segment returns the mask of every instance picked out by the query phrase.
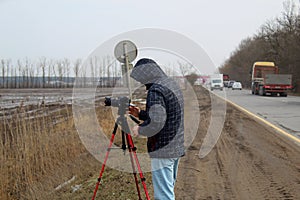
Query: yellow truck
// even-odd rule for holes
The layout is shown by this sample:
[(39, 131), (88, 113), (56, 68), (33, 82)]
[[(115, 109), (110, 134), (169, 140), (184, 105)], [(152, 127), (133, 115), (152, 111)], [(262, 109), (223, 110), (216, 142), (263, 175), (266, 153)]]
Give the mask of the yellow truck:
[(252, 69), (252, 73), (251, 86), (252, 94), (256, 95), (260, 95), (264, 96), (268, 94), (275, 96), (273, 95), (287, 96), (287, 91), (292, 88), (292, 75), (290, 74), (279, 74), (279, 69), (275, 64), (274, 62), (255, 62), (253, 65)]

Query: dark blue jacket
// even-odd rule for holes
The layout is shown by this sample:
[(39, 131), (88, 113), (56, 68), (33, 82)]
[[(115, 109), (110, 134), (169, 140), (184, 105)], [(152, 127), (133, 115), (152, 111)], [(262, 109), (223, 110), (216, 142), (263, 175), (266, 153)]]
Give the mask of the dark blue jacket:
[(172, 78), (168, 77), (154, 61), (150, 59), (140, 59), (133, 69), (131, 75), (131, 77), (143, 84), (145, 84), (148, 90), (146, 105), (146, 110), (140, 112), (139, 118), (145, 121), (140, 125), (139, 134), (148, 137), (147, 146), (151, 158), (177, 158), (183, 156), (185, 151), (184, 148), (184, 105), (182, 92), (176, 82)]

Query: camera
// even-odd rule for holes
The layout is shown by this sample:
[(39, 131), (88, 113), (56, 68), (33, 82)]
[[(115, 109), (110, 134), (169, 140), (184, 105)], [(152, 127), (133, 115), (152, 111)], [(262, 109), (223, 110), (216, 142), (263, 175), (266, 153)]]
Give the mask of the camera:
[(125, 108), (129, 107), (130, 103), (130, 99), (124, 96), (119, 97), (115, 98), (105, 97), (105, 102), (104, 100), (105, 106), (107, 106), (120, 107)]

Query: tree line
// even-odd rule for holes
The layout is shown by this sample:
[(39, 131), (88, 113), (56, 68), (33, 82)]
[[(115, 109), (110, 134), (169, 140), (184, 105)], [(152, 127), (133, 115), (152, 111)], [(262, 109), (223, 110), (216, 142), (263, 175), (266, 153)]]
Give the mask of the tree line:
[(257, 61), (272, 61), (278, 66), (281, 74), (292, 74), (293, 80), (294, 91), (300, 92), (300, 19), (299, 10), (294, 1), (288, 0), (283, 3), (283, 11), (280, 16), (263, 24), (255, 35), (242, 40), (238, 47), (233, 51), (231, 55), (219, 69), (220, 73), (229, 74), (231, 79), (241, 81), (245, 87), (249, 87), (251, 82), (251, 77), (250, 75), (253, 63)]
[(107, 56), (102, 58), (93, 57), (88, 59), (84, 64), (80, 58), (73, 61), (67, 58), (54, 60), (55, 59), (49, 59), (42, 57), (37, 61), (33, 61), (28, 58), (22, 59), (18, 59), (15, 64), (11, 59), (0, 59), (0, 88), (54, 88), (62, 88), (73, 87), (76, 79), (77, 81), (77, 86), (93, 86), (97, 83), (97, 86), (112, 86), (117, 83), (117, 79), (120, 75), (117, 64), (112, 57)]
[[(105, 56), (103, 57), (89, 57), (87, 60), (83, 61), (79, 59), (72, 61), (66, 58), (62, 59), (50, 59), (43, 57), (40, 58), (36, 61), (30, 60), (29, 58), (19, 59), (15, 63), (10, 59), (0, 59), (0, 88), (72, 88), (76, 83), (76, 87), (107, 87), (122, 86), (123, 76), (121, 68), (124, 69), (116, 59), (110, 56)], [(174, 62), (175, 63), (161, 66), (167, 75), (174, 77), (187, 77), (187, 75), (191, 73), (191, 66), (188, 64), (181, 61)]]

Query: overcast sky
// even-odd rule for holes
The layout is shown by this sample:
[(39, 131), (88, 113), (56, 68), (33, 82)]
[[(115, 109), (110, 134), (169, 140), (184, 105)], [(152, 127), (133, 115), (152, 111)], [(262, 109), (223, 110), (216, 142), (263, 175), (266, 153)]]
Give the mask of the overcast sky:
[(231, 52), (237, 47), (241, 40), (254, 35), (265, 22), (281, 15), (284, 0), (186, 0), (154, 0), (150, 1), (136, 0), (51, 0), (47, 1), (41, 0), (0, 0), (0, 58), (9, 58), (13, 60), (26, 58), (37, 59), (43, 56), (54, 59), (67, 58), (73, 59), (78, 58), (84, 58), (99, 45), (114, 36), (129, 31), (142, 28), (156, 28), (172, 30), (182, 34), (196, 42), (206, 51), (217, 67), (223, 63), (229, 57)]

